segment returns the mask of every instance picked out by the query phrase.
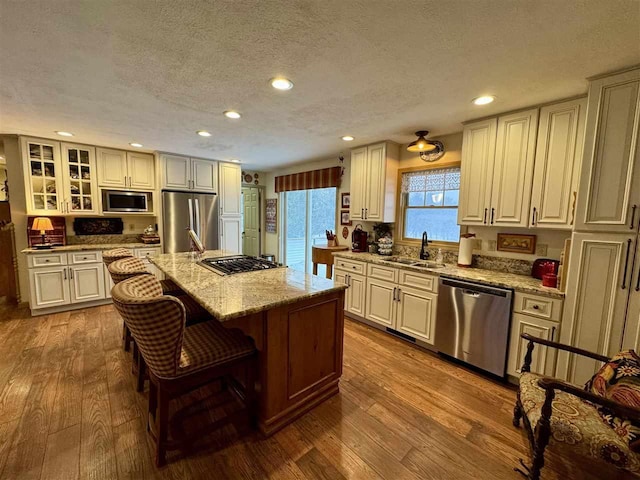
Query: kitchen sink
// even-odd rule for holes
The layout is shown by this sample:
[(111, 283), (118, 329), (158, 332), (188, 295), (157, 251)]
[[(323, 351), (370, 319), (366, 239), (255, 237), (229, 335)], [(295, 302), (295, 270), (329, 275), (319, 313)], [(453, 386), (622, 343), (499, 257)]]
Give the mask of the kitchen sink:
[(415, 266), (427, 268), (439, 268), (444, 267), (444, 264), (440, 264), (436, 262), (430, 261), (415, 260), (415, 259), (396, 257), (389, 257), (391, 258), (381, 260), (386, 262), (400, 264), (402, 265)]

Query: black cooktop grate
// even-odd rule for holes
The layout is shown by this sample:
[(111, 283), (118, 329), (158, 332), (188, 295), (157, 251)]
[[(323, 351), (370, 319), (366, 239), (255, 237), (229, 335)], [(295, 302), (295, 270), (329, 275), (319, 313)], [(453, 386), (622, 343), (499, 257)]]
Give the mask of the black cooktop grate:
[(273, 262), (268, 261), (264, 259), (248, 256), (231, 256), (227, 257), (207, 258), (200, 261), (200, 264), (221, 274), (227, 275), (257, 271), (260, 271), (279, 267), (279, 265)]

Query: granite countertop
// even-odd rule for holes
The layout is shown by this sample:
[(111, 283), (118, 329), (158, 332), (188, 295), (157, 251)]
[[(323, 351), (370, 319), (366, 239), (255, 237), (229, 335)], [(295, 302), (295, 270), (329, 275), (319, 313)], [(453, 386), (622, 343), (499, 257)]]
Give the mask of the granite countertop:
[(547, 296), (549, 297), (563, 299), (566, 295), (556, 288), (542, 287), (541, 280), (528, 276), (476, 268), (465, 268), (448, 264), (443, 267), (432, 268), (399, 264), (386, 261), (389, 257), (369, 253), (337, 252), (332, 255), (337, 257), (378, 264), (401, 269), (432, 274), (481, 283), (493, 286), (505, 287), (521, 292)]
[(31, 254), (43, 254), (51, 252), (65, 252), (78, 251), (101, 250), (108, 250), (118, 248), (146, 248), (161, 247), (161, 244), (147, 244), (140, 242), (135, 243), (120, 243), (98, 244), (73, 244), (62, 246), (56, 246), (49, 249), (39, 249), (31, 248), (23, 249), (20, 253)]
[[(224, 321), (267, 310), (281, 305), (288, 304), (327, 293), (346, 289), (345, 285), (337, 285), (331, 280), (307, 274), (285, 267), (261, 271), (222, 276), (199, 264), (192, 258), (190, 253), (161, 254), (150, 259), (155, 265), (219, 321)], [(205, 252), (202, 258), (209, 258), (233, 255), (233, 253), (219, 250)]]

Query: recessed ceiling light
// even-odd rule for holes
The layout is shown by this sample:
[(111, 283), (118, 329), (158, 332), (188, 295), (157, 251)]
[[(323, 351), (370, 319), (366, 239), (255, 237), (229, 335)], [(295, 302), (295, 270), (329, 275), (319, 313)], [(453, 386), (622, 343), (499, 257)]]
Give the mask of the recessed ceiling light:
[(241, 163), (240, 160), (236, 159), (232, 159), (231, 162), (236, 163)]
[(242, 115), (238, 112), (233, 110), (229, 110), (224, 112), (223, 112), (226, 117), (233, 119), (239, 119), (241, 116)]
[(270, 82), (273, 88), (280, 90), (289, 90), (293, 88), (293, 84), (289, 79), (282, 77), (278, 77), (271, 79)]
[(211, 135), (212, 134), (208, 132), (203, 130), (200, 130), (196, 132), (199, 135), (205, 137), (210, 137)]
[(354, 137), (350, 135), (347, 135), (342, 137), (341, 136), (342, 140), (347, 141), (353, 141), (354, 139)]
[(143, 146), (143, 145), (139, 143), (133, 142), (134, 143), (130, 143), (129, 145), (136, 148), (142, 148)]
[(69, 132), (63, 131), (58, 131), (54, 132), (61, 136), (70, 137), (74, 136), (74, 134)]
[(495, 100), (495, 96), (487, 95), (486, 96), (482, 96), (475, 98), (472, 102), (476, 105), (480, 105), (478, 106), (485, 105), (491, 103)]

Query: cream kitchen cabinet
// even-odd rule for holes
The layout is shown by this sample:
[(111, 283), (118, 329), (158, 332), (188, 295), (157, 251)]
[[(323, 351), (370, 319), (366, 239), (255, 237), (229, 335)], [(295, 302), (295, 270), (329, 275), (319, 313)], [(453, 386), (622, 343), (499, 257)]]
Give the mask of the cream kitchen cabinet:
[(518, 227), (527, 227), (532, 184), (538, 113), (536, 108), (492, 119), (466, 124), (463, 133), (463, 156), (461, 166), (461, 181), (460, 204), (458, 220), (461, 225), (488, 225)]
[(219, 206), (221, 216), (230, 215), (242, 215), (241, 202), (241, 166), (231, 163), (220, 162), (219, 167)]
[(491, 202), (491, 196), (497, 125), (497, 118), (490, 119), (466, 124), (463, 131), (463, 143), (461, 165), (461, 186), (458, 213), (458, 223), (462, 225), (486, 225), (489, 219), (488, 215)]
[(220, 219), (221, 230), (220, 231), (220, 248), (229, 252), (236, 253), (242, 253), (242, 231), (243, 219), (241, 215), (223, 215)]
[(367, 278), (366, 282), (365, 303), (365, 318), (380, 325), (394, 329), (396, 320), (396, 299), (397, 285), (393, 283), (374, 279)]
[(100, 300), (105, 298), (104, 267), (103, 263), (94, 263), (90, 264), (71, 265), (69, 268), (69, 277), (71, 289), (70, 303), (78, 303), (96, 300)]
[(335, 282), (344, 285), (348, 287), (345, 293), (345, 304), (344, 309), (349, 313), (351, 313), (361, 317), (365, 317), (365, 300), (366, 277), (349, 272), (349, 271), (336, 268), (335, 273)]
[[(507, 373), (515, 377), (519, 377), (524, 358), (526, 354), (528, 342), (519, 335), (524, 333), (547, 340), (558, 341), (557, 337), (558, 333), (559, 323), (519, 313), (513, 313), (511, 324)], [(555, 376), (555, 365), (557, 350), (536, 343), (533, 353), (531, 367), (531, 372), (551, 376)]]
[(395, 222), (395, 212), (397, 173), (399, 158), (399, 146), (391, 141), (362, 147), (351, 150), (350, 215), (353, 220), (361, 220), (383, 222)]
[(396, 330), (415, 338), (421, 340), (430, 344), (434, 344), (434, 337), (436, 320), (437, 300), (437, 294), (429, 293), (418, 289), (399, 285), (396, 295), (397, 302), (396, 321)]
[(68, 143), (61, 143), (63, 171), (63, 212), (75, 215), (95, 215), (99, 209), (99, 200), (97, 184), (97, 172), (95, 147)]
[[(637, 233), (633, 232), (629, 234), (573, 233), (569, 265), (563, 327), (560, 341), (583, 349), (610, 356), (618, 352), (621, 348), (630, 289), (635, 288), (631, 281), (635, 246), (637, 242)], [(588, 380), (600, 366), (598, 362), (587, 358), (559, 352), (557, 376), (575, 384), (581, 384)], [(628, 330), (633, 330), (631, 323)]]
[(213, 193), (217, 193), (218, 162), (181, 156), (168, 154), (160, 154), (161, 181), (162, 188), (172, 190), (193, 191)]
[(21, 137), (21, 145), (24, 171), (25, 191), (27, 198), (27, 214), (32, 215), (59, 215), (64, 213), (64, 188), (60, 144), (59, 142), (27, 137)]
[(56, 267), (42, 267), (29, 270), (30, 296), (30, 305), (32, 310), (66, 305), (71, 303), (70, 286), (68, 279), (68, 266), (58, 266)]
[(576, 215), (575, 228), (580, 231), (628, 232), (635, 229), (640, 221), (640, 142), (638, 138), (640, 127), (640, 68), (592, 80), (589, 87), (588, 110), (582, 166)]
[(153, 155), (139, 152), (132, 152), (103, 148), (96, 148), (98, 175), (98, 187), (109, 188), (143, 190), (155, 190), (155, 160)]
[(574, 223), (576, 200), (583, 146), (587, 101), (586, 97), (540, 108), (540, 117), (536, 151), (531, 204), (530, 227), (543, 228), (571, 229)]

